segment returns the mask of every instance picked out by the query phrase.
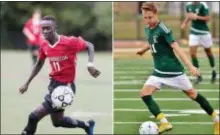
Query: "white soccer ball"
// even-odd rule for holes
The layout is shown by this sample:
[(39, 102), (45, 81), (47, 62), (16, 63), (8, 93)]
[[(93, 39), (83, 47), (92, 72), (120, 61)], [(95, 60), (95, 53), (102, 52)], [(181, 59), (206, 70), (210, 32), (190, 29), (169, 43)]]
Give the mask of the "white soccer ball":
[(51, 95), (51, 99), (54, 107), (61, 109), (65, 109), (64, 108), (71, 105), (73, 101), (74, 97), (74, 94), (71, 88), (68, 86), (62, 85), (64, 86), (59, 86), (55, 88)]
[(147, 121), (143, 123), (142, 123), (139, 129), (139, 132), (141, 135), (146, 134), (158, 134), (159, 132), (158, 131), (158, 127), (156, 123), (151, 121)]

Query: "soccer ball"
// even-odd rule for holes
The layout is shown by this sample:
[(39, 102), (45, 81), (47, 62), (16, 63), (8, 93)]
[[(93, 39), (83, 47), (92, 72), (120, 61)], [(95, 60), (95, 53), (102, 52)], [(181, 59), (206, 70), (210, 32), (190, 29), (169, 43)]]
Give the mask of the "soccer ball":
[(156, 123), (151, 121), (147, 121), (143, 123), (142, 123), (139, 129), (139, 132), (141, 135), (146, 134), (158, 134), (158, 127)]
[(68, 106), (72, 104), (74, 98), (74, 94), (72, 90), (69, 86), (61, 85), (63, 86), (59, 86), (55, 88), (51, 95), (51, 99), (53, 104), (53, 107), (60, 108), (58, 109), (63, 109)]

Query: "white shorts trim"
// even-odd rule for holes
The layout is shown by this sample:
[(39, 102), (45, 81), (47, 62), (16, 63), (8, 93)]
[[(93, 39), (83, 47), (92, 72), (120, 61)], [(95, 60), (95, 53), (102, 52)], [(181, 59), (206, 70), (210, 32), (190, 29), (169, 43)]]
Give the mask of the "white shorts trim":
[(170, 87), (173, 88), (180, 90), (189, 90), (193, 88), (192, 84), (189, 79), (186, 75), (187, 74), (185, 74), (175, 77), (171, 77), (161, 78), (163, 77), (150, 76), (147, 80), (144, 85), (148, 85), (153, 86), (159, 89), (161, 88), (161, 86), (165, 85)]
[(167, 72), (161, 71), (157, 69), (154, 69), (155, 71), (161, 74), (167, 74), (174, 75), (178, 75), (179, 73), (179, 75), (183, 73), (181, 72)]
[(189, 46), (191, 47), (200, 45), (205, 48), (210, 48), (213, 44), (212, 37), (210, 33), (204, 35), (200, 35), (190, 34), (189, 37)]

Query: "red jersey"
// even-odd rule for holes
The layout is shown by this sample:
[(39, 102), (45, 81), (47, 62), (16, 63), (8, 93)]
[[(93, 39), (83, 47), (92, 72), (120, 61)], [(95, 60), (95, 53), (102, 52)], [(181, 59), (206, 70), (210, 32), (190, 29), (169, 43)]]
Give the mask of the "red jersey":
[(34, 44), (35, 45), (39, 45), (40, 43), (41, 38), (42, 40), (41, 30), (40, 21), (38, 22), (34, 22), (33, 19), (29, 19), (25, 24), (24, 28), (28, 29), (28, 30), (34, 35), (35, 39), (36, 40), (32, 41), (28, 39), (27, 38), (27, 43), (30, 45)]
[(81, 51), (87, 48), (86, 43), (82, 38), (78, 38), (73, 36), (69, 37), (61, 35), (60, 35), (58, 40), (52, 47), (48, 41), (44, 40), (41, 41), (39, 52), (38, 59), (42, 60), (48, 57), (52, 71), (49, 75), (54, 79), (63, 83), (69, 83), (74, 81), (75, 77), (76, 64), (77, 58), (76, 54)]

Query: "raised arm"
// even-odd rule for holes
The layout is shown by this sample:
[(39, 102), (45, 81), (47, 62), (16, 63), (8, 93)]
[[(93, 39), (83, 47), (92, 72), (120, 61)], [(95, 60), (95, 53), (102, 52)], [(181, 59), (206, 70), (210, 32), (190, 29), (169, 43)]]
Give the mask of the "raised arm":
[(195, 67), (193, 66), (191, 62), (190, 62), (185, 54), (179, 46), (177, 42), (173, 42), (171, 45), (171, 46), (183, 62), (188, 68), (190, 72), (193, 76), (199, 76), (200, 74), (199, 70)]
[(19, 88), (19, 92), (22, 94), (27, 91), (29, 85), (33, 79), (39, 72), (42, 68), (44, 64), (45, 60), (45, 59), (41, 60), (38, 60), (35, 65), (31, 73), (31, 74), (28, 79), (25, 83), (24, 85)]

